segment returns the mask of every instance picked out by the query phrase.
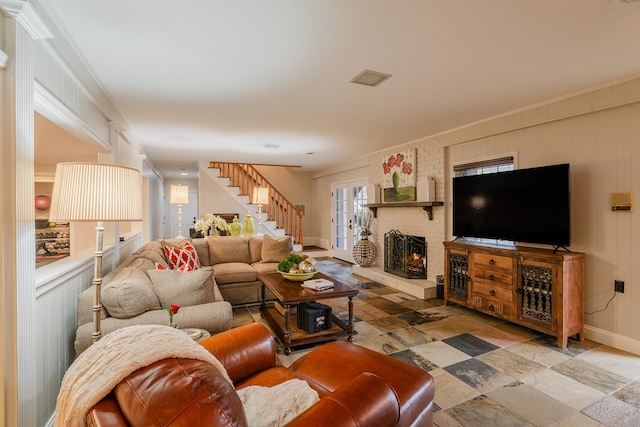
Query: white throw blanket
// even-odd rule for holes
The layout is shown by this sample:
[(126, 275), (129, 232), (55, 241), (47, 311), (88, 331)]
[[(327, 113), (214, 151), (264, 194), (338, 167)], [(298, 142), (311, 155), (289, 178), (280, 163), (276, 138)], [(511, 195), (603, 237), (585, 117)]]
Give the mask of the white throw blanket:
[(314, 404), (319, 400), (319, 394), (304, 381), (299, 379), (292, 379), (272, 387), (250, 386), (237, 391), (244, 408), (248, 423), (250, 427), (280, 427), (285, 425)]
[(200, 360), (209, 363), (220, 371), (228, 381), (232, 383), (223, 365), (203, 347), (195, 342), (183, 332), (170, 327), (155, 325), (138, 325), (120, 329), (108, 334), (92, 345), (77, 358), (65, 374), (57, 400), (55, 423), (55, 427), (66, 427), (85, 426), (87, 412), (104, 397), (119, 383), (134, 371), (166, 358), (180, 358)]

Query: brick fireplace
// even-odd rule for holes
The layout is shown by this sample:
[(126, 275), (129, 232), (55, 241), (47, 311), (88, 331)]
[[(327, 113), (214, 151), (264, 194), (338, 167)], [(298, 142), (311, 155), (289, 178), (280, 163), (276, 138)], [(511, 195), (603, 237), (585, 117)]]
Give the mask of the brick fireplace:
[(424, 237), (403, 234), (396, 230), (392, 230), (384, 234), (384, 271), (408, 279), (427, 279), (427, 245)]

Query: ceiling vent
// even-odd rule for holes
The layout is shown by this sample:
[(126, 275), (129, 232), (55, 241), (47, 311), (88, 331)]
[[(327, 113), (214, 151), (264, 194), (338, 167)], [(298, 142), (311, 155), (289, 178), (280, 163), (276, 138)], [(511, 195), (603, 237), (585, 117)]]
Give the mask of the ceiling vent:
[(353, 83), (361, 84), (374, 87), (389, 79), (392, 75), (369, 70), (365, 70), (359, 74), (350, 81)]

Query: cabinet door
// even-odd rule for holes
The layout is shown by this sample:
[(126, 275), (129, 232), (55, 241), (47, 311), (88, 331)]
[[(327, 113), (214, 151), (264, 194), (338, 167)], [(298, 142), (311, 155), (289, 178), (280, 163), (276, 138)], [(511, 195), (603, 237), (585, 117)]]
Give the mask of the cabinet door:
[(518, 286), (518, 298), (519, 318), (522, 322), (531, 324), (537, 327), (555, 331), (557, 329), (555, 320), (556, 312), (554, 304), (558, 303), (557, 299), (562, 297), (559, 292), (559, 287), (557, 286), (558, 268), (556, 264), (543, 262), (530, 259), (523, 257), (520, 264)]
[(470, 256), (468, 251), (454, 250), (450, 249), (446, 251), (445, 278), (445, 301), (449, 300), (463, 304), (468, 304), (469, 294), (470, 271), (469, 270), (470, 262), (469, 264)]

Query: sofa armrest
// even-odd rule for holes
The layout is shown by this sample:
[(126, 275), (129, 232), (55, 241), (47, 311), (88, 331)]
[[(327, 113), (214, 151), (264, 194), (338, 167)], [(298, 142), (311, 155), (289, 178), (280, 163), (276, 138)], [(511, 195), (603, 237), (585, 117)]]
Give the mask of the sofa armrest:
[[(374, 426), (378, 427), (391, 426), (396, 426), (399, 420), (400, 406), (398, 399), (392, 388), (381, 378), (370, 373), (362, 373), (330, 394), (324, 397), (293, 420), (287, 426), (292, 427), (326, 426), (330, 425), (341, 426)], [(366, 399), (361, 398), (366, 395)]]
[(129, 425), (126, 420), (119, 407), (113, 393), (112, 392), (100, 401), (87, 413), (86, 422), (88, 427), (110, 427), (127, 426)]
[(261, 323), (252, 323), (229, 330), (223, 334), (216, 335), (201, 341), (200, 344), (213, 354), (224, 366), (234, 384), (243, 380), (256, 373), (276, 366), (276, 349), (274, 339), (269, 329)]

